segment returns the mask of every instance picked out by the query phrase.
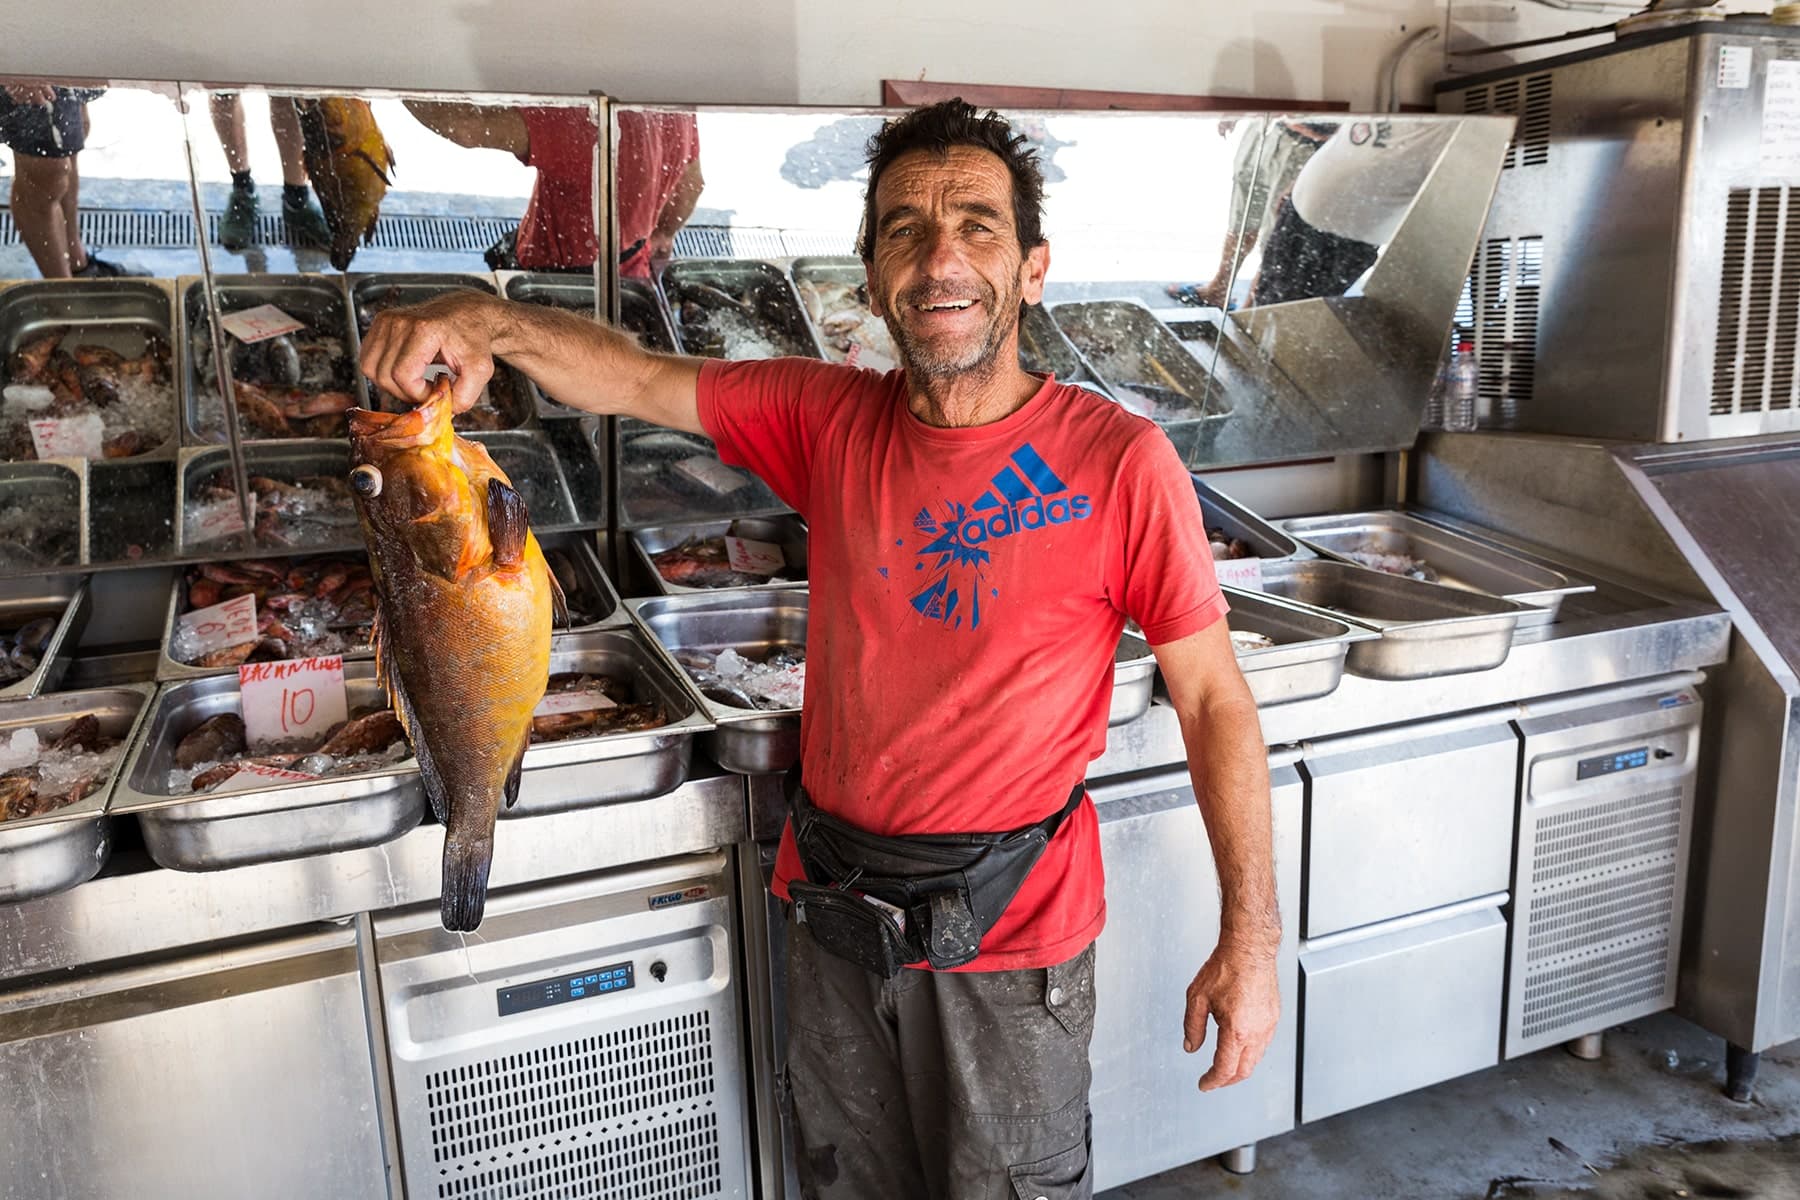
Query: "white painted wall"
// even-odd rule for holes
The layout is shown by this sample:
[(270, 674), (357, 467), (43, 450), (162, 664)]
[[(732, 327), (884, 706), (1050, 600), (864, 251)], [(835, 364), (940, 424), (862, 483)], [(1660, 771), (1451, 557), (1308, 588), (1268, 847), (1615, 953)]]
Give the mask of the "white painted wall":
[[(0, 48), (0, 73), (567, 92), (600, 89), (622, 98), (652, 101), (866, 104), (878, 101), (880, 78), (916, 78), (1128, 90), (1331, 98), (1369, 107), (1380, 57), (1409, 29), (1444, 22), (1444, 0), (1131, 0), (1106, 6), (1086, 0), (1008, 0), (977, 6), (962, 0), (747, 0), (182, 0), (151, 5), (138, 0), (61, 0), (52, 4), (14, 4)], [(1416, 55), (1403, 79), (1402, 98), (1425, 102), (1428, 82), (1442, 70), (1441, 41)]]

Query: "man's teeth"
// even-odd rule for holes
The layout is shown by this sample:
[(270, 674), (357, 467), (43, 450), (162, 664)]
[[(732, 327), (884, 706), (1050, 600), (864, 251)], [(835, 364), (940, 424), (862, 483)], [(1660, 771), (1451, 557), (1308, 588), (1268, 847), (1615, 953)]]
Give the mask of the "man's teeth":
[(958, 300), (916, 305), (922, 311), (955, 310), (965, 309), (973, 304), (974, 300)]

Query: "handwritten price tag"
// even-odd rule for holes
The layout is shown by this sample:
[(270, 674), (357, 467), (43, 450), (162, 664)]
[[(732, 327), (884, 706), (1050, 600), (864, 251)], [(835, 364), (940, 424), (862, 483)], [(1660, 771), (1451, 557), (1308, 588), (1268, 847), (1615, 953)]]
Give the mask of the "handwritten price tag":
[(270, 303), (223, 316), (220, 320), (221, 328), (246, 345), (307, 328), (305, 324)]
[(859, 341), (852, 341), (845, 360), (846, 365), (857, 366), (883, 373), (892, 371), (897, 364), (880, 352), (869, 348)]
[(266, 787), (270, 782), (307, 782), (316, 780), (319, 776), (258, 764), (246, 763), (217, 787), (207, 794), (214, 795), (226, 792)]
[(728, 535), (725, 539), (730, 564), (733, 570), (757, 575), (770, 576), (782, 570), (786, 564), (781, 547), (776, 544)]
[(236, 498), (230, 498), (198, 506), (190, 511), (189, 522), (192, 538), (195, 542), (206, 542), (241, 533), (245, 528), (242, 510)]
[(63, 458), (99, 458), (104, 456), (104, 427), (100, 414), (89, 412), (79, 416), (62, 418), (34, 418), (28, 423), (38, 459)]
[(348, 717), (341, 654), (239, 666), (242, 714), (249, 746), (254, 747), (315, 739)]
[(1229, 560), (1215, 561), (1213, 565), (1218, 582), (1223, 586), (1229, 586), (1247, 591), (1260, 592), (1264, 590), (1261, 558), (1251, 557)]
[(599, 690), (584, 690), (552, 693), (545, 695), (534, 710), (534, 715), (602, 710), (617, 707), (616, 702)]
[(179, 624), (186, 633), (184, 642), (194, 648), (194, 658), (217, 650), (255, 640), (257, 636), (257, 621), (254, 594), (245, 594), (208, 607), (181, 614)]

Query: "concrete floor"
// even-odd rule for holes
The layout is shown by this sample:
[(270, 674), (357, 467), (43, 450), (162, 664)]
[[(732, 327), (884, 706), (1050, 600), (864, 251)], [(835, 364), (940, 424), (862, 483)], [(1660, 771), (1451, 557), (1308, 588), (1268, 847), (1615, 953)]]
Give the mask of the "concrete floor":
[(1380, 1197), (1389, 1200), (1543, 1200), (1579, 1196), (1591, 1200), (1684, 1200), (1688, 1197), (1735, 1197), (1744, 1200), (1800, 1200), (1800, 1041), (1763, 1053), (1755, 1101), (1736, 1105), (1722, 1095), (1724, 1043), (1680, 1018), (1664, 1014), (1609, 1031), (1603, 1060), (1583, 1063), (1556, 1047), (1474, 1075), (1307, 1126), (1259, 1145), (1256, 1172), (1243, 1178), (1226, 1173), (1213, 1161), (1198, 1163), (1104, 1193), (1105, 1200), (1159, 1200), (1211, 1196), (1259, 1200)]

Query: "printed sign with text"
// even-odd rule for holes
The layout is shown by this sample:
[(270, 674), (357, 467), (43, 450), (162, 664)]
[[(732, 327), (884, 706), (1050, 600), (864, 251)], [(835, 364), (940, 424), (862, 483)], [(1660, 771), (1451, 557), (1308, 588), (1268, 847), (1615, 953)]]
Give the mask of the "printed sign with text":
[(251, 747), (317, 741), (332, 727), (346, 720), (348, 714), (341, 654), (243, 665), (239, 669), (242, 714), (248, 743)]

